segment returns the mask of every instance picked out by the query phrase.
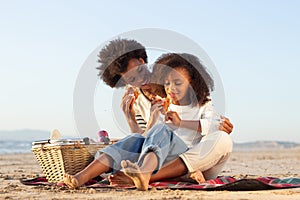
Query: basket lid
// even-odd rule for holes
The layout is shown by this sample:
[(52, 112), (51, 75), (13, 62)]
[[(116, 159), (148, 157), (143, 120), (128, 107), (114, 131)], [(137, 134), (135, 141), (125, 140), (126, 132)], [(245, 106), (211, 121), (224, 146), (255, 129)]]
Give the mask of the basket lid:
[(109, 145), (115, 142), (114, 140), (109, 142), (109, 143), (100, 142), (96, 142), (92, 140), (89, 140), (89, 138), (82, 138), (84, 139), (78, 138), (75, 138), (71, 139), (67, 139), (53, 140), (47, 139), (49, 140), (41, 140), (32, 142), (32, 148), (38, 148), (42, 146), (40, 145), (49, 146), (59, 146), (72, 145), (77, 144), (88, 145), (92, 144), (90, 145), (96, 144), (94, 145), (104, 144)]
[(45, 140), (40, 140), (32, 142), (32, 145), (50, 144), (63, 144), (78, 143), (84, 143), (84, 140), (79, 138), (74, 138), (76, 139), (68, 139), (52, 140), (51, 139)]

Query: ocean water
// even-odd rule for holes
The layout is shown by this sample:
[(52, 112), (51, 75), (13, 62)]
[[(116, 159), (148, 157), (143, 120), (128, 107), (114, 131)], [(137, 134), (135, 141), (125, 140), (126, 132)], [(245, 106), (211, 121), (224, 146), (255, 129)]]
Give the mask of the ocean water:
[(10, 140), (12, 141), (0, 141), (0, 154), (6, 154), (23, 153), (31, 153), (32, 142), (30, 141), (14, 141)]

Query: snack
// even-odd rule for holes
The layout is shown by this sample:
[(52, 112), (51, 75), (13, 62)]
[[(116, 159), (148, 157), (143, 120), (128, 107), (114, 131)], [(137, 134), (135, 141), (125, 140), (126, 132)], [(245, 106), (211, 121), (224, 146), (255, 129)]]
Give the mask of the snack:
[(134, 95), (135, 99), (137, 99), (139, 95), (139, 92), (136, 90), (134, 90)]
[(129, 85), (126, 85), (126, 89), (129, 95), (130, 96), (134, 96), (135, 98), (136, 99), (137, 99), (140, 93), (138, 89), (133, 86)]
[(169, 98), (165, 98), (164, 100), (164, 104), (163, 107), (166, 113), (168, 110), (169, 106), (171, 102)]

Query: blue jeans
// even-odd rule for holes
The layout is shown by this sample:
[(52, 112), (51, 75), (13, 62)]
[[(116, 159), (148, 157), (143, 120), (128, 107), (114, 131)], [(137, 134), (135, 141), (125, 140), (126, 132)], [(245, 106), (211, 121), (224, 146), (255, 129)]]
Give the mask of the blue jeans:
[(104, 153), (111, 157), (113, 161), (113, 166), (109, 166), (115, 170), (120, 170), (121, 168), (120, 164), (122, 160), (129, 160), (132, 162), (136, 162), (140, 167), (143, 161), (146, 154), (150, 152), (154, 152), (157, 157), (158, 161), (158, 165), (155, 172), (159, 170), (162, 166), (164, 164), (179, 157), (179, 155), (187, 151), (188, 147), (170, 128), (163, 124), (157, 124), (150, 129), (145, 137), (139, 134), (132, 134), (124, 138), (116, 143), (105, 148), (101, 150), (97, 153)]

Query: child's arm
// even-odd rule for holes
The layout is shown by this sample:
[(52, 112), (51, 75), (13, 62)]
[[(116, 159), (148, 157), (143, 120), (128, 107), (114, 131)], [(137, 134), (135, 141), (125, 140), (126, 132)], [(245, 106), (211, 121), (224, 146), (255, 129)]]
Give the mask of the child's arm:
[(200, 120), (181, 120), (177, 112), (172, 111), (168, 111), (166, 114), (166, 121), (170, 120), (173, 126), (178, 127), (187, 128), (192, 130), (196, 130), (198, 132), (202, 132), (202, 130)]
[(210, 101), (209, 103), (208, 103), (202, 107), (203, 111), (201, 117), (201, 119), (197, 120), (182, 120), (177, 113), (173, 111), (169, 111), (166, 116), (166, 121), (169, 120), (171, 121), (173, 126), (186, 128), (198, 131), (199, 132), (203, 135), (207, 135), (209, 132), (213, 132), (219, 130), (223, 131), (229, 134), (231, 133), (233, 129), (233, 125), (232, 124), (229, 120), (228, 118), (222, 116), (219, 118), (214, 109), (214, 108)]
[(229, 134), (231, 133), (233, 129), (233, 125), (229, 120), (229, 119), (223, 116), (218, 115), (215, 110), (213, 105), (212, 102), (209, 102), (207, 103), (201, 107), (202, 111), (200, 122), (202, 129), (202, 135), (206, 135), (211, 132), (213, 132), (219, 130), (223, 131)]
[(147, 127), (144, 133), (144, 136), (148, 130), (159, 121), (160, 117), (159, 117), (160, 115), (163, 111), (163, 104), (162, 100), (158, 99), (156, 99), (151, 102), (150, 116), (149, 120), (147, 124)]

